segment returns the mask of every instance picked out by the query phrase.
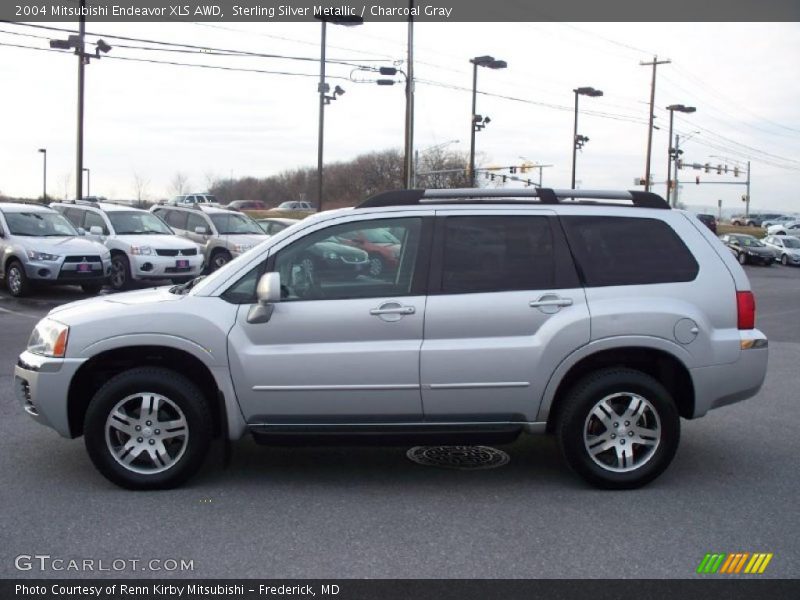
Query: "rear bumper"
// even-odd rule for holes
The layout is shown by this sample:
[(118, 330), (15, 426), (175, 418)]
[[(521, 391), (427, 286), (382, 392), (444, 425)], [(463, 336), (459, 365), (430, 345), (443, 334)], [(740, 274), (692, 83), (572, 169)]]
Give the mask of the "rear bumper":
[(741, 350), (738, 360), (732, 363), (696, 368), (690, 370), (695, 390), (695, 407), (693, 417), (700, 417), (710, 410), (741, 401), (756, 395), (762, 386), (766, 375), (768, 360), (768, 348), (766, 336), (758, 330), (742, 332), (742, 344), (756, 343), (753, 347)]

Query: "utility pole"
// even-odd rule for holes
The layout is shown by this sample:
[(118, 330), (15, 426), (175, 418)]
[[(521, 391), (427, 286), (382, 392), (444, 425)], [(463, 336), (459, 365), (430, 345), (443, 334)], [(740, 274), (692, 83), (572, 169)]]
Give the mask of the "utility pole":
[(751, 163), (748, 159), (747, 166), (746, 194), (746, 199), (745, 218), (749, 218), (750, 197), (750, 193), (751, 171)]
[[(679, 181), (678, 177), (679, 169), (679, 159), (680, 141), (680, 134), (675, 134), (675, 158), (672, 164), (674, 171), (674, 175), (672, 179), (674, 182), (675, 187), (673, 195), (672, 206), (676, 208), (678, 204), (679, 186)], [(668, 193), (667, 200), (669, 203), (669, 182), (668, 185)]]
[(657, 56), (654, 56), (653, 62), (640, 62), (640, 66), (652, 66), (652, 74), (651, 87), (649, 120), (648, 135), (646, 161), (645, 178), (645, 191), (650, 191), (651, 167), (651, 161), (652, 141), (654, 121), (654, 110), (657, 66), (661, 64), (670, 64), (672, 60), (665, 60), (659, 61)]
[(78, 200), (83, 197), (82, 191), (83, 169), (83, 141), (84, 119), (84, 86), (85, 78), (84, 71), (86, 59), (84, 54), (85, 46), (85, 18), (86, 0), (80, 0), (79, 34), (76, 52), (78, 59), (78, 86), (77, 131), (76, 186), (76, 194), (75, 199)]
[(325, 73), (326, 61), (326, 21), (321, 19), (321, 43), (320, 66), (320, 79), (318, 84), (319, 100), (318, 133), (317, 187), (317, 212), (322, 211), (323, 199), (323, 176), (324, 132), (325, 99), (326, 91)]
[(47, 152), (46, 148), (40, 148), (37, 152), (42, 153), (43, 157), (43, 202), (47, 204)]
[(404, 166), (404, 187), (409, 190), (412, 186), (413, 159), (414, 115), (414, 69), (413, 38), (413, 11), (415, 0), (410, 0), (409, 5), (410, 9), (408, 21), (407, 51), (406, 96), (405, 137)]

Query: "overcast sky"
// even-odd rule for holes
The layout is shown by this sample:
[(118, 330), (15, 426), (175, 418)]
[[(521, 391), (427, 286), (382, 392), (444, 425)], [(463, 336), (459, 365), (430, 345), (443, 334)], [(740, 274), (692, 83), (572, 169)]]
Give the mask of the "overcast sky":
[[(800, 211), (800, 24), (693, 24), (421, 23), (416, 25), (416, 149), (457, 140), (450, 148), (469, 150), (470, 93), (471, 81), (470, 57), (489, 54), (509, 62), (506, 71), (479, 70), (478, 89), (496, 96), (479, 96), (477, 113), (491, 117), (491, 123), (476, 138), (483, 165), (520, 164), (524, 158), (553, 166), (544, 170), (544, 185), (569, 186), (574, 87), (591, 86), (604, 90), (603, 98), (581, 98), (580, 133), (591, 138), (577, 158), (579, 188), (629, 188), (644, 172), (651, 70), (638, 64), (657, 55), (673, 62), (658, 69), (653, 164), (654, 191), (664, 194), (667, 157), (668, 104), (696, 105), (696, 114), (676, 116), (676, 132), (691, 137), (683, 147), (688, 162), (726, 163), (712, 154), (752, 162), (752, 210), (771, 208)], [(134, 172), (149, 179), (148, 197), (166, 197), (176, 171), (187, 174), (193, 191), (204, 191), (210, 179), (247, 176), (265, 177), (285, 169), (316, 165), (318, 63), (257, 57), (237, 57), (148, 51), (121, 47), (142, 44), (105, 38), (114, 47), (108, 56), (86, 67), (85, 165), (91, 169), (91, 193), (116, 198), (134, 198)], [(48, 194), (74, 196), (76, 97), (76, 58), (71, 55), (0, 46), (0, 193), (34, 197), (41, 194), (41, 146), (48, 149)], [(326, 110), (325, 162), (345, 160), (365, 152), (403, 146), (404, 86), (385, 87), (349, 81), (353, 67), (329, 64), (330, 83), (347, 91)], [(87, 32), (319, 59), (320, 24), (133, 24), (88, 22)], [(367, 23), (359, 27), (328, 26), (328, 58), (369, 66), (389, 65), (405, 58), (406, 24)], [(683, 169), (681, 199), (689, 204), (743, 208), (744, 186), (709, 184), (735, 177)], [(218, 70), (114, 60), (113, 56), (307, 74), (297, 76)], [(0, 43), (47, 47), (47, 39), (0, 33)], [(2, 23), (0, 31), (63, 38), (68, 34)], [(356, 70), (352, 77), (366, 80), (374, 75)]]

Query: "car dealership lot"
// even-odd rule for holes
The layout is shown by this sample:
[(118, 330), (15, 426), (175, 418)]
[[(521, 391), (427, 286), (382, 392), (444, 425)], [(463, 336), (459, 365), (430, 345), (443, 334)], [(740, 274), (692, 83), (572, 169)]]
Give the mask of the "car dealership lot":
[[(771, 339), (770, 365), (765, 386), (757, 398), (712, 412), (703, 419), (683, 423), (683, 438), (674, 463), (662, 477), (640, 491), (610, 492), (591, 489), (567, 470), (552, 438), (523, 438), (505, 448), (512, 462), (496, 470), (465, 472), (440, 470), (413, 464), (404, 457), (405, 448), (266, 448), (247, 440), (235, 444), (230, 468), (225, 469), (219, 447), (201, 473), (184, 488), (165, 492), (130, 493), (110, 485), (91, 465), (80, 440), (66, 441), (23, 414), (12, 394), (11, 369), (35, 322), (53, 305), (85, 297), (78, 288), (50, 289), (21, 302), (0, 291), (0, 494), (7, 517), (0, 526), (0, 575), (5, 576), (98, 576), (98, 572), (16, 571), (14, 558), (21, 554), (44, 554), (69, 560), (162, 559), (193, 560), (193, 576), (209, 577), (690, 577), (706, 552), (771, 552), (775, 555), (764, 576), (797, 577), (800, 546), (796, 501), (799, 496), (800, 415), (796, 386), (800, 351), (800, 269), (775, 266), (746, 268), (758, 298), (758, 325)], [(137, 576), (187, 576), (185, 572), (146, 571)]]

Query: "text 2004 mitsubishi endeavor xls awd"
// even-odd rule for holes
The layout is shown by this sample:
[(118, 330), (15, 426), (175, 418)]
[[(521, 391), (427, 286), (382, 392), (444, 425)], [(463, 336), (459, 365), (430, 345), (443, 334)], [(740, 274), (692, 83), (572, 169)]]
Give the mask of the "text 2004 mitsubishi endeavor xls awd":
[[(56, 308), (37, 325), (15, 369), (15, 390), (26, 412), (66, 437), (82, 436), (94, 465), (111, 481), (129, 488), (169, 487), (184, 481), (199, 468), (214, 436), (236, 439), (249, 432), (261, 441), (276, 444), (358, 437), (393, 443), (423, 440), (452, 443), (512, 441), (520, 432), (555, 433), (569, 465), (592, 484), (612, 488), (631, 488), (651, 481), (666, 469), (678, 447), (680, 422), (754, 395), (762, 385), (767, 365), (767, 338), (755, 328), (755, 302), (744, 272), (721, 242), (692, 215), (671, 209), (659, 196), (643, 193), (542, 190), (416, 190), (380, 194), (355, 208), (321, 213), (284, 230), (199, 282), (79, 301)], [(346, 263), (349, 255), (336, 256), (336, 241), (375, 229), (387, 231), (399, 241), (397, 268), (377, 276), (355, 269), (322, 269), (320, 261)]]

